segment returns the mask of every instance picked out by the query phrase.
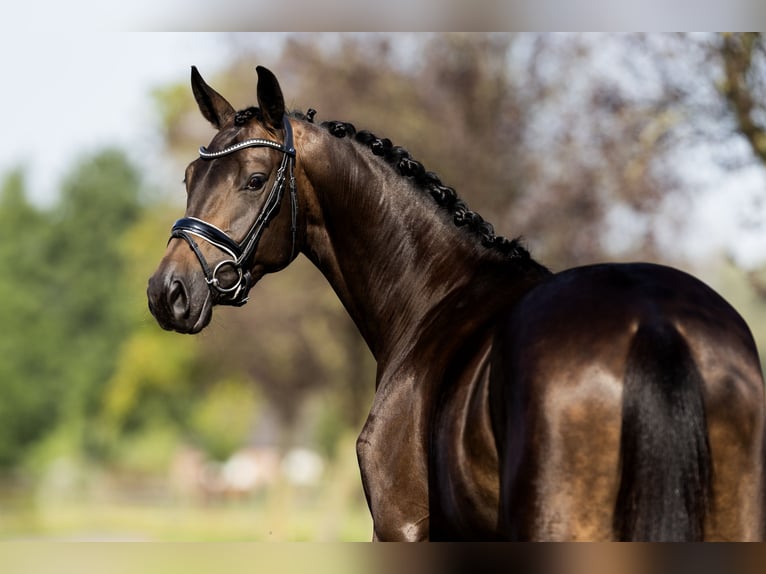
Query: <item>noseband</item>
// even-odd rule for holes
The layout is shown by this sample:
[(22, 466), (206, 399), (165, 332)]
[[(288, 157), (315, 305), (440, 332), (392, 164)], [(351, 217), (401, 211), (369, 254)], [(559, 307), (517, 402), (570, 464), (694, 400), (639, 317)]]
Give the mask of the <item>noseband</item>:
[[(205, 147), (201, 147), (199, 152), (202, 159), (213, 160), (250, 147), (267, 147), (281, 151), (284, 155), (273, 186), (263, 207), (242, 241), (238, 242), (214, 225), (194, 217), (184, 217), (174, 223), (170, 238), (180, 238), (187, 242), (198, 259), (215, 302), (221, 305), (242, 306), (247, 302), (249, 291), (253, 284), (251, 272), (255, 253), (263, 232), (278, 212), (283, 196), (286, 183), (289, 176), (292, 221), (291, 232), (292, 244), (289, 262), (295, 255), (297, 220), (297, 200), (294, 173), (295, 153), (291, 124), (285, 115), (282, 121), (285, 133), (284, 144), (260, 138), (246, 140), (215, 152), (209, 152)], [(231, 257), (216, 264), (212, 269), (203, 255), (194, 237), (203, 239)], [(219, 273), (228, 267), (232, 268), (237, 274), (237, 281), (230, 286), (224, 287), (218, 277)]]

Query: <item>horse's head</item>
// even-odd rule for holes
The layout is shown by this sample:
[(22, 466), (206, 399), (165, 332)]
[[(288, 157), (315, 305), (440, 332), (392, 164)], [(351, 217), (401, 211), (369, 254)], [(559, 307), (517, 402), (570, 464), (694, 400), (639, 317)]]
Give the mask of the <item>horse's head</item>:
[(291, 126), (285, 114), (284, 100), (278, 83), (272, 72), (258, 66), (258, 107), (236, 112), (229, 102), (204, 82), (196, 68), (192, 68), (192, 89), (201, 113), (218, 131), (208, 147), (200, 149), (200, 157), (192, 162), (186, 170), (187, 206), (185, 217), (174, 224), (164, 258), (149, 281), (148, 296), (150, 310), (163, 328), (189, 333), (196, 333), (209, 324), (214, 304), (243, 305), (249, 290), (263, 275), (287, 266), (297, 253), (296, 238), (297, 201), (293, 173), (295, 157)]

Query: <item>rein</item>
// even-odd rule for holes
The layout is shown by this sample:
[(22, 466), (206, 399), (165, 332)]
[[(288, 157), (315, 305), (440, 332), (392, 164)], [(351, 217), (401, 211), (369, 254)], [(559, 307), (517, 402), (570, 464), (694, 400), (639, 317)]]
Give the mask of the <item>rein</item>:
[[(172, 228), (170, 239), (179, 238), (187, 242), (199, 261), (205, 276), (206, 282), (216, 303), (221, 305), (242, 306), (247, 302), (249, 291), (253, 284), (251, 270), (255, 254), (263, 232), (278, 212), (283, 197), (287, 179), (289, 176), (291, 208), (291, 253), (288, 262), (294, 258), (295, 253), (297, 226), (297, 195), (294, 175), (295, 153), (292, 128), (287, 116), (283, 116), (283, 125), (285, 136), (284, 144), (261, 138), (250, 139), (227, 147), (219, 151), (211, 152), (204, 147), (200, 147), (199, 154), (202, 159), (211, 160), (225, 156), (249, 147), (268, 147), (282, 152), (283, 156), (274, 184), (263, 207), (243, 239), (239, 243), (213, 224), (194, 217), (184, 217), (175, 222)], [(193, 237), (204, 240), (229, 255), (231, 259), (224, 259), (211, 268)], [(229, 287), (224, 287), (218, 277), (221, 270), (228, 267), (234, 269), (237, 274), (237, 281)]]

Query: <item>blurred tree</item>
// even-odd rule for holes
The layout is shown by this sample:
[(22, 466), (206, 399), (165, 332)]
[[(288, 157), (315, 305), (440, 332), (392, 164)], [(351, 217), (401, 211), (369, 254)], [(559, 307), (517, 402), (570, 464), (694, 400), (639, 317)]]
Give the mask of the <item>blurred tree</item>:
[[(723, 65), (724, 78), (720, 83), (720, 88), (735, 119), (735, 129), (747, 142), (755, 160), (766, 166), (766, 40), (761, 33), (742, 33), (738, 34), (721, 34), (715, 45)], [(750, 269), (747, 273), (751, 285), (761, 299), (766, 299), (766, 282), (764, 270)], [(757, 225), (763, 230), (764, 223), (759, 219)]]
[[(59, 203), (50, 213), (52, 241), (48, 258), (54, 271), (51, 286), (56, 292), (55, 304), (48, 311), (55, 326), (58, 342), (53, 349), (62, 359), (58, 381), (68, 389), (61, 405), (62, 415), (71, 422), (92, 417), (97, 413), (104, 385), (112, 373), (120, 344), (126, 336), (129, 316), (125, 302), (129, 295), (124, 282), (125, 268), (120, 249), (122, 237), (140, 215), (140, 179), (136, 170), (120, 151), (106, 150), (86, 159), (73, 169), (62, 185)], [(80, 438), (85, 448), (96, 448), (91, 433), (85, 432)]]
[[(672, 171), (663, 168), (669, 134), (678, 120), (663, 95), (642, 88), (639, 78), (627, 85), (619, 75), (609, 76), (606, 65), (597, 63), (607, 53), (620, 64), (641, 55), (619, 36), (485, 34), (436, 34), (416, 37), (407, 35), (343, 36), (335, 47), (324, 48), (312, 37), (298, 36), (287, 42), (280, 64), (289, 100), (319, 109), (319, 119), (342, 119), (390, 138), (397, 144), (403, 145), (494, 224), (501, 234), (526, 237), (536, 257), (555, 269), (600, 260), (610, 255), (610, 248), (600, 238), (618, 204), (637, 218), (655, 212), (667, 195), (681, 188)], [(654, 229), (648, 225), (624, 255), (657, 259)], [(645, 66), (635, 66), (649, 84), (658, 85), (649, 58), (643, 58)]]
[(766, 165), (766, 42), (761, 33), (742, 33), (740, 34), (722, 34), (716, 43), (723, 63), (724, 78), (721, 85), (721, 89), (736, 119), (736, 130), (744, 136), (750, 146), (755, 157)]
[(211, 387), (203, 400), (197, 401), (190, 420), (195, 441), (215, 460), (224, 461), (242, 447), (247, 445), (258, 414), (258, 401), (252, 385), (238, 380), (222, 380)]
[(14, 171), (5, 180), (0, 191), (0, 265), (5, 271), (0, 277), (0, 323), (4, 327), (0, 331), (0, 428), (0, 468), (6, 469), (17, 463), (31, 445), (57, 424), (59, 417), (58, 405), (66, 390), (59, 376), (60, 356), (51, 357), (58, 343), (51, 311), (56, 304), (58, 293), (50, 286), (54, 276), (49, 263), (48, 251), (50, 244), (55, 238), (50, 230), (46, 214), (31, 205), (26, 199), (24, 178), (20, 171)]
[(64, 185), (58, 202), (46, 211), (33, 207), (27, 202), (21, 173), (15, 172), (7, 180), (0, 198), (0, 262), (9, 272), (0, 276), (0, 318), (4, 327), (0, 337), (3, 360), (0, 369), (0, 420), (0, 464), (8, 466), (18, 463), (31, 446), (59, 427), (77, 428), (81, 434), (74, 438), (78, 446), (89, 446), (92, 435), (84, 430), (83, 421), (97, 411), (100, 393), (113, 368), (118, 348), (126, 333), (126, 314), (122, 259), (119, 250), (121, 236), (135, 221), (140, 209), (138, 174), (119, 151), (105, 151), (85, 160), (73, 169)]

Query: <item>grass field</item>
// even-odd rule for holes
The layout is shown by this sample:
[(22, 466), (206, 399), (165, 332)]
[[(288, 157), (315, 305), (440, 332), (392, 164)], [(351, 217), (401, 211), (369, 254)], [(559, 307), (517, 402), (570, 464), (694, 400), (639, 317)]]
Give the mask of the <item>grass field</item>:
[(336, 541), (370, 541), (372, 528), (366, 504), (336, 508), (320, 500), (307, 501), (289, 500), (278, 496), (273, 500), (266, 500), (254, 503), (230, 503), (210, 505), (144, 505), (119, 503), (71, 502), (47, 504), (43, 507), (11, 510), (4, 509), (0, 518), (0, 539), (5, 540), (193, 542)]
[(140, 487), (122, 477), (107, 479), (95, 472), (88, 472), (84, 487), (62, 491), (45, 484), (0, 488), (0, 541), (40, 540), (57, 541), (237, 542), (352, 541), (370, 541), (372, 533), (372, 523), (364, 496), (356, 461), (351, 457), (342, 457), (327, 469), (319, 483), (311, 486), (297, 486), (282, 480), (249, 496), (229, 497), (198, 497), (180, 496), (154, 480), (152, 488)]

